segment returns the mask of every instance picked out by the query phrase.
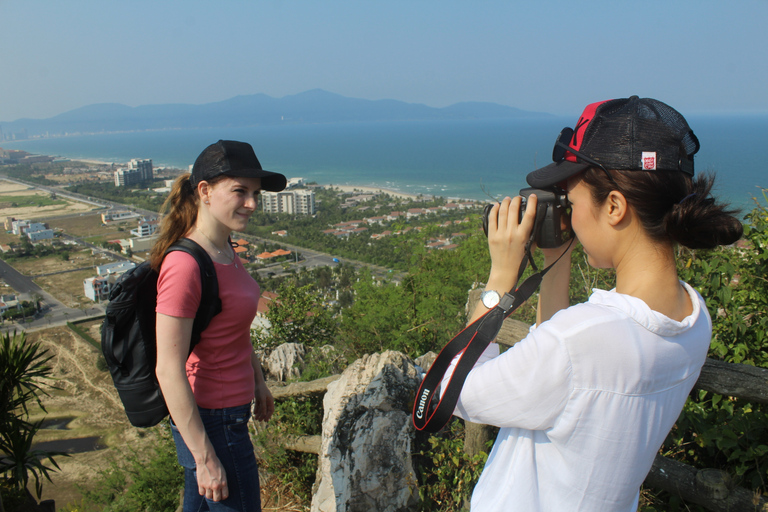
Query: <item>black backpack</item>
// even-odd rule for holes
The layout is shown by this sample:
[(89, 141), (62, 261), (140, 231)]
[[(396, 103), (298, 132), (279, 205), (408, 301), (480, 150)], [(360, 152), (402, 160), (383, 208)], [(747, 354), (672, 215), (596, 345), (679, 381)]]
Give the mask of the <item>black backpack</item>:
[[(147, 261), (128, 271), (119, 279), (110, 293), (102, 328), (101, 343), (103, 354), (131, 425), (138, 427), (150, 427), (156, 425), (169, 414), (157, 380), (155, 371), (156, 359), (156, 311), (158, 274)], [(195, 242), (186, 238), (181, 238), (165, 252), (182, 251), (194, 256), (200, 268), (202, 283), (202, 297), (193, 325), (190, 353), (213, 317), (221, 311), (221, 303), (218, 293), (218, 283), (213, 262), (207, 252)]]

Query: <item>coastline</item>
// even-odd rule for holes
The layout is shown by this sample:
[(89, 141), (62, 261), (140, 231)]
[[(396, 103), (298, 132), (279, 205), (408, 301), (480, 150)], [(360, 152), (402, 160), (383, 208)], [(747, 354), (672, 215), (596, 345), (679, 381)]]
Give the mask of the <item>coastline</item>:
[[(429, 194), (415, 194), (398, 191), (390, 188), (367, 185), (339, 185), (318, 183), (319, 187), (337, 189), (342, 192), (347, 193), (374, 194), (386, 194), (401, 199), (415, 201), (420, 199), (418, 198), (432, 199), (437, 196)], [(77, 158), (70, 161), (80, 162), (92, 165), (104, 165), (116, 167), (127, 166), (129, 163), (109, 162), (97, 159)], [(474, 201), (470, 199), (457, 199), (455, 200), (468, 201)]]
[[(370, 186), (344, 185), (339, 185), (319, 184), (321, 187), (333, 189), (337, 189), (345, 193), (354, 193), (358, 192), (361, 194), (387, 194), (402, 199), (412, 200), (414, 201), (419, 199), (419, 195), (400, 192), (390, 189), (380, 187)], [(430, 199), (434, 197), (434, 196), (421, 195), (421, 197)]]

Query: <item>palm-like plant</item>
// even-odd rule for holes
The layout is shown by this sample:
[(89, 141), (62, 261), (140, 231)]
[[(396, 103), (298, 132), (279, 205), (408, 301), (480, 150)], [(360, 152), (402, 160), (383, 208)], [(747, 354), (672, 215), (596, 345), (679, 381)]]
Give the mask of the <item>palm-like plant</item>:
[(29, 482), (30, 474), (34, 477), (36, 493), (39, 499), (42, 493), (43, 476), (51, 481), (50, 472), (53, 468), (44, 464), (46, 458), (56, 469), (60, 468), (52, 457), (67, 454), (32, 449), (33, 440), (43, 421), (30, 424), (28, 406), (33, 400), (45, 412), (41, 399), (48, 394), (43, 386), (49, 387), (44, 381), (50, 378), (51, 368), (48, 363), (52, 357), (42, 350), (39, 343), (26, 343), (25, 333), (11, 335), (6, 333), (0, 337), (0, 470), (10, 484), (20, 489), (26, 489)]

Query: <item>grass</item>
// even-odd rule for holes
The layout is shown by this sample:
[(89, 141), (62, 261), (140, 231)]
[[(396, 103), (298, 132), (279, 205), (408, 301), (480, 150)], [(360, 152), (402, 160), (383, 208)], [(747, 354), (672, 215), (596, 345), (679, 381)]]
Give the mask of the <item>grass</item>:
[(67, 201), (59, 199), (51, 199), (48, 195), (38, 194), (21, 195), (17, 196), (14, 195), (0, 194), (0, 207), (5, 207), (11, 205), (14, 207), (38, 207), (56, 205), (68, 205)]
[(15, 260), (12, 264), (17, 271), (28, 276), (54, 272), (59, 272), (90, 267), (94, 269), (92, 273), (95, 275), (95, 267), (112, 261), (101, 257), (92, 255), (90, 249), (77, 252), (71, 253), (68, 260), (63, 260), (59, 257), (54, 255), (43, 257), (34, 257)]
[(130, 229), (136, 228), (137, 224), (137, 220), (110, 223), (105, 226), (102, 222), (100, 213), (90, 213), (79, 216), (64, 217), (57, 219), (52, 219), (48, 223), (51, 228), (57, 228), (72, 236), (80, 238), (85, 238), (92, 243), (97, 243), (100, 241), (128, 237)]

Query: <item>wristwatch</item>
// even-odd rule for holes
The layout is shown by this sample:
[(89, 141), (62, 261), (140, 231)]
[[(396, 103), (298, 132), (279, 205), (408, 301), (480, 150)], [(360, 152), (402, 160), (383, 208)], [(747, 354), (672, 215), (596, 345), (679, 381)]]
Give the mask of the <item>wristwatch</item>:
[(498, 292), (494, 290), (488, 290), (481, 293), (481, 300), (483, 304), (486, 308), (491, 309), (498, 305), (500, 301), (500, 296)]

